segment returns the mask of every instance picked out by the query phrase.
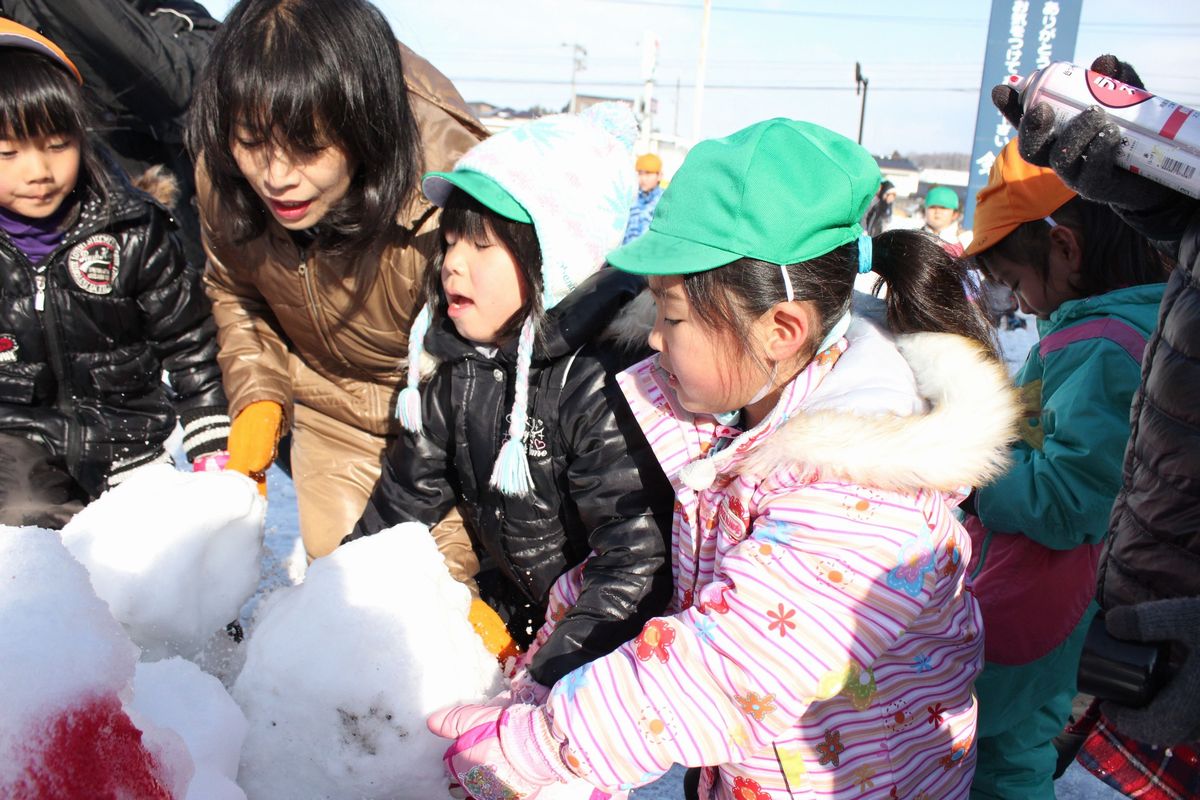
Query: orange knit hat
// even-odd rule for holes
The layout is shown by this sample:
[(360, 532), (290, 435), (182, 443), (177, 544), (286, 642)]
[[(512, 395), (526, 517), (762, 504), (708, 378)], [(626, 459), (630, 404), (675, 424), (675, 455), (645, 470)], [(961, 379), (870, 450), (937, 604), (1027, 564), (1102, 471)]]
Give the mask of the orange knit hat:
[(635, 166), (636, 171), (645, 172), (662, 173), (662, 162), (660, 157), (655, 154), (643, 154), (637, 158)]
[(83, 79), (77, 67), (55, 43), (33, 30), (7, 19), (0, 18), (0, 47), (16, 47), (30, 50), (49, 57), (69, 69), (79, 83), (83, 85)]
[(973, 232), (975, 236), (966, 251), (966, 255), (975, 255), (991, 247), (1024, 223), (1045, 218), (1076, 196), (1051, 169), (1032, 165), (1022, 159), (1017, 148), (1019, 142), (1014, 138), (1005, 145), (991, 167), (988, 184), (977, 193)]

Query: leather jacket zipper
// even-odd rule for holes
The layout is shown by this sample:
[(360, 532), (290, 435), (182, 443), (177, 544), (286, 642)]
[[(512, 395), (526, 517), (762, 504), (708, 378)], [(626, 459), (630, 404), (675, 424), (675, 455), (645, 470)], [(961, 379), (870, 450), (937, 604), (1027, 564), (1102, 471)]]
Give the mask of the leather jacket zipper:
[(136, 217), (135, 213), (127, 210), (125, 214), (118, 214), (108, 218), (104, 225), (94, 224), (73, 233), (70, 238), (66, 238), (37, 266), (33, 265), (25, 254), (5, 236), (0, 236), (0, 243), (17, 262), (33, 272), (33, 280), (35, 289), (34, 308), (39, 315), (44, 315), (42, 327), (46, 343), (47, 358), (57, 384), (55, 409), (67, 420), (67, 447), (66, 460), (69, 471), (74, 474), (82, 454), (82, 429), (75, 415), (75, 399), (68, 380), (68, 358), (60, 336), (58, 314), (54, 303), (50, 302), (49, 269), (60, 257), (64, 251), (78, 244), (88, 236), (102, 229)]

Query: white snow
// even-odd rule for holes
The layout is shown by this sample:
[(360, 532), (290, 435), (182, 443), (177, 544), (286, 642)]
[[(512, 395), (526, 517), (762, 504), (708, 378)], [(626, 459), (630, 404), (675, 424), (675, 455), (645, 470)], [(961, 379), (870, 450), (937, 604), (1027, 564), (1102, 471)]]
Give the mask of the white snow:
[(163, 464), (138, 470), (130, 478), (86, 507), (61, 531), (64, 544), (87, 569), (96, 591), (150, 660), (173, 655), (195, 657), (215, 632), (223, 630), (253, 593), (259, 581), (259, 558), (266, 505), (249, 479), (234, 472), (183, 473)]
[(448, 743), (427, 732), (424, 719), (433, 711), (456, 702), (485, 700), (503, 688), (499, 670), (466, 619), (471, 596), (450, 574), (425, 527), (409, 523), (354, 542), (311, 564), (303, 584), (277, 592), (260, 610), (247, 644), (246, 661), (232, 691), (250, 722), (238, 780), (250, 798), (435, 798), (447, 796), (441, 756)]
[(43, 797), (110, 796), (165, 797), (168, 791), (181, 796), (193, 769), (185, 747), (172, 733), (147, 724), (140, 734), (120, 705), (132, 695), (131, 685), (139, 652), (90, 585), (86, 570), (70, 555), (55, 532), (29, 527), (0, 527), (0, 710), (0, 797)]
[(157, 726), (177, 732), (194, 763), (195, 770), (185, 800), (245, 800), (245, 794), (236, 784), (241, 748), (248, 725), (242, 711), (220, 682), (191, 662), (179, 657), (159, 661), (138, 663), (133, 683), (133, 699), (125, 708)]

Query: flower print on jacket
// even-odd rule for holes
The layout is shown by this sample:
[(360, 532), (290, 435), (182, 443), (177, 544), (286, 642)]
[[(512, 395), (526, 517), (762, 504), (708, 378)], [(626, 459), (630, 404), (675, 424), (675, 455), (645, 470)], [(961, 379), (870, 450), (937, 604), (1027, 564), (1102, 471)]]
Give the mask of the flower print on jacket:
[(824, 733), (824, 741), (818, 744), (816, 749), (819, 755), (819, 761), (821, 765), (831, 764), (835, 767), (840, 766), (840, 757), (846, 746), (841, 741), (841, 733), (835, 729), (827, 729)]
[(732, 793), (734, 800), (771, 800), (770, 795), (763, 791), (759, 783), (749, 778), (738, 776), (735, 779)]
[(775, 711), (774, 696), (770, 694), (760, 695), (754, 692), (748, 692), (744, 695), (735, 696), (743, 712), (757, 721), (761, 722), (769, 714)]
[(662, 663), (666, 663), (670, 657), (668, 649), (675, 639), (675, 630), (663, 619), (657, 618), (648, 621), (635, 641), (635, 651), (637, 658), (643, 661), (649, 661), (651, 657), (655, 657)]
[(899, 564), (890, 571), (887, 577), (887, 582), (890, 587), (901, 590), (913, 598), (919, 597), (924, 587), (926, 575), (935, 570), (934, 548), (929, 529), (927, 528), (918, 537), (903, 544), (899, 553)]

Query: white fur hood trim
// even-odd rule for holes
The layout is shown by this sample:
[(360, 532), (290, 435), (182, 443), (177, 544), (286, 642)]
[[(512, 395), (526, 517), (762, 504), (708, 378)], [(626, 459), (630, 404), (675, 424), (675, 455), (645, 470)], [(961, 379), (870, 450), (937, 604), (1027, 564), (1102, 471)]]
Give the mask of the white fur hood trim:
[[(889, 490), (909, 492), (925, 488), (949, 492), (986, 483), (1002, 473), (1008, 464), (1008, 444), (1014, 440), (1020, 404), (1003, 366), (988, 357), (980, 346), (963, 337), (947, 334), (923, 333), (895, 337), (893, 348), (907, 363), (924, 407), (903, 408), (902, 394), (895, 394), (893, 410), (883, 412), (865, 374), (839, 362), (799, 412), (731, 469), (762, 477), (781, 467), (799, 466), (807, 474)], [(847, 360), (855, 347), (854, 343), (842, 358)], [(877, 334), (889, 346), (886, 335)]]

